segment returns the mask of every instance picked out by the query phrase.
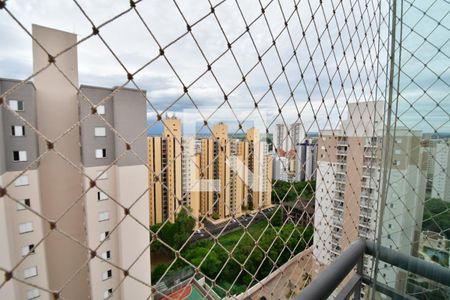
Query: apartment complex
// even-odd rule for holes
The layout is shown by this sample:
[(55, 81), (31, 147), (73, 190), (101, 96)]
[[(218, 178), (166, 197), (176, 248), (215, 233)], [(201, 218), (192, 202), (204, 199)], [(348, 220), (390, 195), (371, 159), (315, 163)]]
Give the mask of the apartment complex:
[(449, 174), (450, 166), (450, 145), (448, 139), (427, 139), (429, 153), (428, 151), (428, 185), (429, 183), (428, 192), (428, 196), (432, 198), (438, 198), (448, 202), (450, 202), (450, 178)]
[[(40, 190), (38, 164), (31, 164), (39, 155), (38, 138), (34, 131), (27, 127), (15, 117), (15, 113), (27, 120), (32, 126), (37, 127), (36, 100), (36, 89), (33, 83), (28, 82), (5, 98), (10, 110), (3, 105), (0, 110), (0, 186), (4, 188), (0, 194), (0, 265), (6, 269), (13, 269), (25, 256), (29, 255), (15, 271), (15, 275), (38, 286), (49, 287), (48, 268), (46, 261), (46, 252), (43, 245), (38, 246), (39, 242), (48, 230), (49, 224), (33, 213), (31, 210), (41, 213), (43, 209)], [(21, 285), (10, 281), (0, 291), (1, 299), (50, 299), (48, 294), (42, 293), (39, 289)], [(12, 80), (0, 79), (0, 93), (9, 89), (19, 82)], [(5, 186), (11, 181), (11, 185)]]
[[(360, 110), (357, 103), (349, 104), (348, 109), (349, 113), (347, 120), (343, 121), (341, 127), (335, 130), (322, 130), (317, 143), (318, 148), (317, 165), (316, 200), (314, 223), (315, 228), (314, 239), (314, 253), (318, 265), (328, 265), (349, 244), (360, 236), (374, 237), (376, 207), (378, 184), (377, 180), (380, 169), (381, 147), (380, 141), (375, 134), (374, 124), (377, 120), (382, 125), (381, 118), (370, 121), (369, 116), (375, 116), (375, 109), (382, 109), (382, 103), (371, 102), (367, 108)], [(362, 111), (366, 113), (365, 118), (357, 114)], [(352, 120), (357, 120), (354, 124)]]
[(273, 138), (274, 151), (273, 156), (274, 179), (285, 180), (285, 181), (292, 180), (298, 181), (313, 180), (315, 179), (315, 172), (317, 155), (316, 140), (307, 136), (301, 122), (294, 122), (289, 127), (283, 124), (276, 124), (275, 132)]
[(278, 154), (274, 154), (273, 159), (273, 179), (276, 180), (288, 181), (289, 179), (288, 166), (289, 168), (289, 161), (286, 157), (277, 155)]
[[(22, 260), (18, 268), (14, 270), (14, 276), (42, 288), (60, 292), (61, 297), (72, 299), (114, 299), (135, 298), (150, 295), (150, 287), (129, 277), (139, 278), (143, 283), (150, 284), (150, 253), (145, 249), (149, 242), (148, 219), (146, 156), (145, 130), (146, 124), (146, 100), (137, 91), (124, 89), (111, 96), (113, 89), (83, 86), (77, 90), (78, 82), (77, 49), (73, 46), (77, 40), (76, 35), (44, 27), (33, 25), (33, 35), (40, 44), (33, 43), (33, 68), (35, 73), (48, 65), (48, 55), (41, 47), (50, 53), (58, 53), (65, 49), (73, 47), (56, 58), (57, 67), (51, 65), (34, 77), (33, 81), (20, 86), (7, 96), (0, 112), (0, 184), (3, 188), (0, 201), (1, 211), (0, 260), (5, 269), (11, 269)], [(55, 297), (38, 288), (33, 288), (11, 279), (0, 291), (0, 299), (49, 299)], [(2, 91), (10, 88), (17, 83), (12, 80), (1, 80), (0, 87)], [(128, 270), (126, 274), (112, 265)]]
[(301, 122), (295, 122), (288, 126), (284, 124), (276, 124), (275, 132), (273, 136), (273, 144), (277, 151), (282, 150), (287, 152), (291, 149), (296, 149), (296, 146), (304, 141), (306, 137), (306, 133), (303, 126)]
[(168, 218), (171, 222), (175, 222), (175, 214), (182, 200), (182, 172), (181, 165), (182, 161), (181, 148), (181, 124), (179, 119), (173, 118), (166, 118), (164, 121), (164, 130), (161, 137), (148, 137), (148, 144), (149, 198), (150, 214), (150, 224), (154, 224), (161, 223)]
[[(112, 96), (114, 89), (86, 86), (81, 85), (79, 96), (79, 107), (80, 119), (90, 115), (80, 126), (81, 155), (84, 174), (83, 185), (85, 196), (85, 224), (87, 236), (87, 244), (90, 249), (95, 249), (100, 258), (96, 257), (90, 261), (89, 270), (91, 293), (93, 298), (123, 299), (132, 296), (138, 298), (150, 293), (145, 286), (132, 279), (123, 277), (123, 272), (105, 263), (105, 260), (129, 270), (129, 274), (138, 278), (144, 282), (149, 282), (148, 268), (150, 264), (148, 247), (149, 239), (148, 224), (148, 215), (144, 212), (148, 210), (147, 194), (148, 184), (147, 180), (146, 121), (146, 100), (138, 90), (123, 88)], [(123, 280), (120, 291), (110, 296), (112, 291)], [(141, 224), (129, 217), (128, 213), (135, 217)], [(114, 230), (117, 224), (121, 225)]]
[(287, 127), (283, 124), (276, 124), (275, 127), (276, 125), (275, 131), (273, 135), (273, 141), (274, 150), (275, 152), (280, 150), (287, 151), (289, 148), (289, 140), (287, 131)]
[(317, 149), (316, 140), (311, 138), (305, 138), (301, 143), (297, 144), (296, 148), (295, 163), (295, 172), (294, 179), (297, 181), (305, 181), (315, 180), (315, 175), (317, 160)]
[[(381, 163), (382, 153), (382, 134), (383, 118), (379, 112), (383, 111), (384, 102), (369, 102), (364, 104), (352, 103), (348, 104), (348, 118), (342, 122), (341, 128), (331, 131), (322, 130), (318, 142), (317, 175), (316, 192), (316, 204), (314, 220), (315, 231), (314, 236), (314, 255), (316, 259), (316, 273), (323, 266), (329, 264), (353, 241), (361, 237), (375, 239), (377, 209), (379, 198), (380, 175), (383, 167)], [(396, 130), (393, 158), (394, 165), (391, 170), (389, 193), (386, 197), (386, 205), (390, 206), (390, 210), (385, 210), (383, 245), (388, 245), (409, 254), (414, 250), (416, 237), (420, 231), (420, 225), (415, 220), (420, 220), (423, 209), (422, 205), (425, 194), (425, 179), (423, 170), (419, 168), (423, 155), (420, 149), (420, 139), (416, 133)], [(379, 271), (385, 278), (397, 276), (390, 267)], [(408, 178), (408, 182), (400, 179), (404, 176)], [(407, 182), (418, 183), (413, 187)], [(395, 278), (391, 279), (390, 283), (396, 282)], [(367, 260), (365, 266), (371, 263)]]
[[(393, 151), (388, 161), (392, 162), (392, 166), (384, 166), (390, 169), (389, 184), (389, 188), (386, 195), (386, 209), (384, 210), (382, 244), (387, 247), (397, 250), (405, 254), (416, 256), (418, 255), (426, 191), (427, 171), (428, 154), (426, 150), (423, 146), (422, 135), (422, 131), (416, 131), (398, 127), (395, 131), (395, 137), (392, 137), (393, 147)], [(382, 280), (392, 287), (405, 292), (407, 281), (407, 275), (405, 272), (395, 271), (390, 265), (379, 265), (379, 275)]]
[[(249, 128), (245, 139), (230, 139), (227, 125), (223, 123), (218, 123), (213, 126), (212, 136), (200, 138), (181, 136), (181, 121), (174, 117), (163, 119), (165, 127), (162, 137), (148, 137), (150, 221), (152, 225), (167, 221), (174, 222), (176, 214), (182, 205), (189, 207), (192, 214), (197, 219), (202, 216), (218, 220), (242, 215), (242, 208), (253, 210), (271, 207), (272, 156), (268, 153), (267, 145), (261, 138), (257, 129)], [(167, 147), (169, 140), (178, 145), (174, 147)], [(174, 167), (170, 169), (170, 162)]]

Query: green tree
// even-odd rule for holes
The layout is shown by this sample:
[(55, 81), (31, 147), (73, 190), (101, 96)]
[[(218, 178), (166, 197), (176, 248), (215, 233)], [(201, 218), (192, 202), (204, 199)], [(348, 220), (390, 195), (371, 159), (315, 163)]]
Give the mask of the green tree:
[(151, 280), (153, 284), (157, 282), (162, 276), (166, 270), (167, 270), (168, 266), (167, 264), (160, 264), (152, 271), (151, 276)]
[(211, 216), (213, 218), (211, 219), (218, 220), (220, 218), (219, 213), (216, 211), (214, 211)]
[(315, 181), (288, 182), (279, 180), (273, 184), (272, 191), (272, 198), (274, 203), (287, 202), (295, 202), (299, 196), (306, 199), (310, 199), (314, 196), (315, 188)]
[(280, 207), (273, 215), (271, 220), (271, 224), (274, 226), (282, 226), (283, 222), (282, 215), (282, 208)]
[[(176, 216), (175, 222), (173, 223), (168, 222), (162, 226), (160, 223), (151, 227), (151, 230), (154, 232), (161, 228), (158, 234), (159, 238), (166, 243), (171, 247), (175, 249), (179, 249), (187, 240), (191, 234), (195, 226), (195, 219), (188, 215), (184, 209), (181, 209), (179, 213)], [(158, 242), (152, 243), (152, 251), (160, 251), (162, 244)]]
[(433, 199), (426, 200), (424, 208), (422, 230), (428, 230), (436, 232), (445, 234), (446, 238), (450, 240), (450, 203), (444, 201), (436, 198), (431, 198)]

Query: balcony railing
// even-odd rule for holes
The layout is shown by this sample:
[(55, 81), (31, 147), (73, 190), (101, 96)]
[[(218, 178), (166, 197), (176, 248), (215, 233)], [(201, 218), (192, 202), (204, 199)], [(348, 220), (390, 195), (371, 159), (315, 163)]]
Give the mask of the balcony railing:
[[(434, 263), (429, 263), (412, 256), (406, 255), (394, 250), (378, 245), (371, 241), (362, 239), (352, 243), (348, 248), (337, 257), (335, 261), (319, 274), (295, 299), (300, 300), (307, 300), (326, 299), (333, 294), (335, 295), (334, 299), (340, 300), (347, 299), (352, 296), (356, 299), (361, 299), (362, 284), (370, 286), (376, 291), (394, 299), (411, 299), (411, 297), (401, 292), (390, 286), (377, 281), (368, 274), (363, 272), (363, 261), (364, 255), (367, 255), (421, 277), (443, 285), (450, 288), (450, 270)], [(338, 288), (343, 282), (343, 286), (339, 291)], [(356, 272), (352, 271), (356, 266)], [(351, 279), (344, 281), (346, 277)], [(351, 277), (348, 276), (353, 273)]]

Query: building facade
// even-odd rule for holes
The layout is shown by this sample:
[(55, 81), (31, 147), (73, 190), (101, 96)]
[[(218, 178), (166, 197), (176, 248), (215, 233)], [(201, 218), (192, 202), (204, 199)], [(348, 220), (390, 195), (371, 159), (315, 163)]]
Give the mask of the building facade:
[(433, 151), (429, 158), (429, 164), (432, 165), (432, 172), (431, 181), (432, 185), (431, 190), (431, 198), (438, 198), (447, 202), (450, 202), (450, 178), (449, 174), (450, 166), (450, 147), (448, 139), (440, 139), (438, 140), (433, 140)]
[(148, 137), (148, 163), (150, 222), (151, 225), (161, 223), (168, 218), (170, 222), (174, 222), (176, 213), (183, 199), (182, 190), (182, 156), (181, 123), (179, 119), (173, 117), (163, 119), (164, 129), (161, 137)]
[[(71, 48), (56, 59), (59, 69), (51, 65), (34, 77), (33, 82), (21, 85), (6, 97), (6, 105), (2, 105), (0, 113), (0, 185), (5, 188), (1, 194), (0, 218), (2, 223), (0, 242), (1, 246), (0, 257), (3, 267), (12, 268), (23, 259), (18, 268), (14, 270), (14, 276), (42, 288), (60, 292), (61, 297), (72, 299), (121, 299), (147, 297), (150, 293), (150, 253), (146, 250), (149, 243), (148, 212), (145, 129), (146, 125), (146, 99), (136, 90), (122, 89), (113, 95), (113, 89), (83, 86), (78, 89), (78, 70), (77, 63), (76, 35), (40, 26), (33, 25), (32, 32), (34, 37), (40, 44), (33, 43), (33, 71), (37, 72), (48, 65), (48, 56), (41, 46), (51, 53), (58, 53), (65, 49)], [(10, 280), (0, 292), (0, 299), (49, 299), (53, 296), (42, 290)], [(0, 80), (0, 90), (7, 90), (17, 83), (11, 80)], [(113, 265), (129, 270), (127, 276)], [(140, 279), (144, 284), (138, 282), (130, 276)]]
[[(43, 245), (38, 246), (49, 224), (31, 211), (39, 214), (43, 212), (39, 181), (39, 163), (32, 164), (37, 158), (39, 154), (38, 138), (35, 132), (18, 119), (17, 115), (29, 122), (33, 127), (37, 127), (36, 89), (33, 83), (29, 82), (17, 89), (5, 99), (9, 109), (3, 105), (0, 109), (0, 186), (4, 188), (0, 196), (0, 264), (6, 269), (13, 269), (25, 256), (26, 258), (15, 271), (16, 276), (29, 283), (48, 288), (48, 267), (46, 261), (46, 252)], [(37, 289), (14, 282), (9, 280), (0, 291), (0, 299), (31, 299), (39, 297), (43, 299), (50, 299), (49, 295)], [(13, 87), (19, 81), (4, 79), (0, 79), (0, 93)]]
[(288, 181), (289, 180), (288, 169), (289, 160), (285, 157), (279, 156), (275, 154), (273, 158), (273, 179), (276, 180)]
[(301, 143), (297, 144), (296, 149), (295, 155), (294, 178), (297, 181), (309, 181), (315, 179), (315, 170), (317, 162), (316, 161), (317, 157), (316, 152), (317, 154), (316, 139), (306, 138)]
[[(301, 122), (296, 122), (287, 126), (283, 124), (276, 124), (275, 132), (273, 136), (273, 141), (276, 151), (273, 151), (274, 160), (275, 164), (284, 162), (283, 158), (287, 158), (288, 160), (286, 171), (288, 176), (287, 180), (301, 181), (310, 180), (314, 180), (314, 173), (316, 165), (315, 159), (316, 155), (315, 139), (311, 139), (307, 137), (305, 130)], [(274, 172), (278, 178), (282, 177), (285, 178), (281, 165), (274, 165), (274, 169), (276, 166), (279, 170)]]
[[(152, 225), (162, 223), (168, 219), (173, 223), (180, 204), (188, 207), (193, 217), (198, 220), (205, 217), (215, 222), (219, 222), (231, 217), (238, 217), (247, 209), (263, 209), (271, 206), (272, 170), (272, 157), (268, 152), (267, 144), (261, 140), (258, 130), (254, 128), (249, 129), (244, 139), (231, 139), (228, 134), (228, 126), (223, 123), (214, 124), (211, 137), (182, 137), (180, 119), (172, 118), (164, 120), (166, 127), (179, 134), (174, 138), (164, 129), (163, 137), (148, 137), (150, 221)], [(168, 138), (173, 139), (175, 143), (181, 143), (183, 150), (175, 148), (175, 152), (164, 146)], [(181, 160), (176, 165), (175, 171), (176, 177), (166, 165), (173, 160)], [(170, 202), (169, 195), (176, 195), (175, 199), (182, 199)], [(180, 184), (181, 192), (177, 192)], [(179, 203), (174, 205), (170, 203)]]
[[(376, 112), (383, 111), (383, 102), (370, 102), (362, 104), (354, 103), (348, 105), (349, 116), (344, 120), (341, 127), (333, 131), (322, 131), (317, 143), (318, 147), (315, 215), (314, 220), (315, 231), (314, 236), (314, 255), (316, 259), (316, 273), (322, 267), (328, 265), (353, 241), (361, 237), (375, 239), (377, 210), (379, 198), (380, 175), (383, 167), (381, 163), (382, 153), (382, 116)], [(415, 238), (420, 230), (420, 224), (415, 220), (420, 220), (423, 212), (423, 201), (425, 194), (425, 172), (419, 168), (422, 155), (420, 148), (420, 138), (415, 134), (410, 134), (397, 129), (392, 160), (397, 168), (392, 168), (389, 193), (386, 197), (386, 204), (391, 208), (385, 210), (385, 218), (383, 222), (387, 224), (383, 231), (383, 245), (389, 245), (409, 255), (414, 249)], [(392, 267), (379, 271), (386, 278), (391, 277), (391, 284), (399, 281), (400, 274), (394, 273)], [(370, 265), (371, 260), (365, 260), (365, 267)], [(408, 182), (415, 182), (416, 191)], [(401, 180), (404, 175), (409, 181)]]
[[(82, 179), (85, 193), (85, 224), (87, 236), (87, 243), (90, 249), (96, 249), (101, 258), (96, 257), (89, 262), (89, 270), (91, 294), (93, 298), (105, 297), (123, 281), (119, 290), (108, 299), (121, 299), (132, 296), (139, 297), (147, 292), (145, 287), (134, 280), (123, 278), (123, 272), (105, 263), (105, 259), (118, 266), (130, 266), (137, 257), (138, 259), (129, 273), (147, 283), (149, 279), (146, 269), (150, 264), (148, 246), (149, 240), (148, 230), (142, 224), (149, 224), (147, 212), (148, 208), (147, 191), (148, 187), (146, 166), (147, 162), (146, 137), (143, 133), (146, 127), (146, 100), (139, 90), (123, 88), (111, 97), (114, 89), (87, 86), (81, 85), (79, 95), (79, 119), (92, 115), (80, 125), (81, 156), (84, 174), (88, 175)], [(127, 216), (131, 213), (141, 224)], [(120, 224), (114, 232), (116, 224)]]
[(276, 125), (275, 131), (273, 135), (273, 141), (274, 151), (277, 152), (281, 150), (286, 151), (289, 149), (289, 143), (288, 132), (287, 127), (283, 124), (276, 124), (275, 127)]

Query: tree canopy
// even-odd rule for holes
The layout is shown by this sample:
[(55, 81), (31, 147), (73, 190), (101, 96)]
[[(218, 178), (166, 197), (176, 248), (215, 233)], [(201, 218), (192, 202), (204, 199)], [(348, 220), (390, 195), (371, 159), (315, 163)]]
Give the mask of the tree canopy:
[(275, 203), (280, 203), (281, 201), (286, 202), (295, 202), (298, 197), (309, 199), (314, 196), (315, 186), (315, 181), (285, 182), (287, 181), (278, 180), (273, 184), (272, 191), (272, 201)]
[(433, 198), (426, 200), (424, 209), (422, 229), (423, 231), (428, 230), (436, 232), (445, 234), (446, 238), (450, 240), (450, 203), (436, 198)]

